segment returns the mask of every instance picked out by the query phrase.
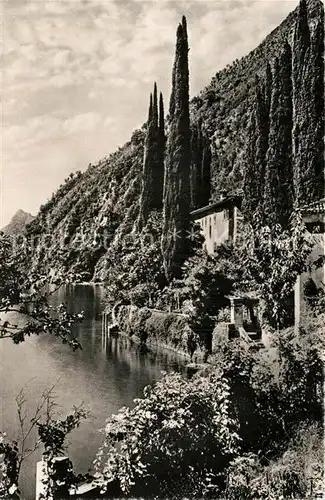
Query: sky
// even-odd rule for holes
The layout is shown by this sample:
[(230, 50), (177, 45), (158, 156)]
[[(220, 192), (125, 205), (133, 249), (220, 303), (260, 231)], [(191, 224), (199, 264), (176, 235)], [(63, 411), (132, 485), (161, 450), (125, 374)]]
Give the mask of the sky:
[(298, 0), (66, 0), (0, 0), (2, 23), (2, 81), (0, 209), (0, 227), (6, 224), (19, 208), (36, 215), (40, 205), (45, 202), (71, 172), (84, 169), (115, 150), (129, 139), (133, 130), (140, 127), (146, 119), (150, 92), (155, 80), (164, 95), (166, 109), (169, 101), (176, 29), (182, 15), (186, 15), (188, 23), (190, 72), (190, 94), (194, 96), (207, 85), (216, 72), (227, 64), (249, 52), (296, 7)]

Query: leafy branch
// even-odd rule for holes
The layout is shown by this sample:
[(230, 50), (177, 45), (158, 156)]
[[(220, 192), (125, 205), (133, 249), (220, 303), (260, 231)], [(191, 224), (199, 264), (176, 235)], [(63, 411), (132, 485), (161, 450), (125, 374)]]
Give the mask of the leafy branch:
[[(25, 338), (33, 334), (38, 335), (45, 333), (51, 334), (59, 338), (75, 350), (81, 347), (79, 342), (71, 335), (71, 329), (74, 323), (82, 321), (84, 313), (74, 314), (69, 313), (65, 305), (61, 304), (55, 307), (48, 302), (50, 298), (61, 286), (79, 281), (79, 276), (71, 273), (64, 276), (58, 275), (54, 277), (50, 273), (44, 274), (33, 272), (26, 273), (26, 253), (14, 251), (10, 237), (0, 233), (0, 315), (0, 339), (10, 338), (16, 344), (23, 342)], [(14, 324), (10, 318), (10, 313), (18, 313)]]

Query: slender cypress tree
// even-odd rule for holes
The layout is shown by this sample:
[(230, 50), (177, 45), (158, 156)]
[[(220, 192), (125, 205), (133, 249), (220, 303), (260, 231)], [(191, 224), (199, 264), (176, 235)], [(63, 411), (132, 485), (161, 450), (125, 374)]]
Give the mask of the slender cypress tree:
[(191, 134), (191, 179), (190, 177), (191, 185), (191, 209), (195, 209), (202, 206), (202, 199), (203, 181), (202, 172), (203, 150), (203, 140), (201, 123), (200, 121), (192, 125)]
[(300, 178), (305, 166), (307, 153), (305, 145), (305, 139), (308, 127), (308, 98), (306, 102), (304, 95), (304, 69), (310, 45), (310, 32), (308, 23), (307, 6), (306, 0), (300, 0), (294, 35), (293, 44), (292, 70), (293, 90), (293, 120), (292, 145), (294, 165), (293, 169), (294, 181), (295, 203), (297, 205), (301, 204), (304, 196), (301, 187), (301, 182)]
[(272, 83), (272, 73), (271, 66), (269, 62), (268, 61), (266, 66), (265, 81), (264, 89), (265, 103), (265, 114), (267, 121), (267, 126), (269, 129), (269, 125), (270, 109), (271, 103)]
[(191, 198), (191, 210), (196, 209), (199, 205), (200, 178), (200, 172), (199, 168), (200, 162), (199, 136), (199, 127), (196, 123), (191, 129), (191, 169), (190, 176)]
[[(161, 193), (163, 189), (164, 171), (164, 159), (166, 140), (165, 130), (164, 107), (163, 95), (160, 91), (159, 104), (159, 145), (160, 161), (160, 165), (162, 165), (160, 176), (161, 180), (161, 188), (160, 186), (161, 191)], [(159, 197), (162, 201), (162, 195)], [(162, 202), (161, 205), (162, 207)]]
[(153, 102), (152, 93), (150, 93), (149, 106), (148, 115), (147, 126), (147, 130), (151, 124), (153, 109)]
[(157, 210), (161, 210), (163, 206), (163, 196), (164, 174), (164, 165), (165, 145), (166, 141), (165, 130), (164, 109), (163, 96), (160, 91), (159, 102), (159, 116), (157, 113), (157, 133), (156, 154), (154, 167), (153, 174), (154, 174), (153, 181), (153, 191), (152, 208)]
[(293, 43), (293, 72), (295, 76), (299, 75), (300, 79), (302, 76), (302, 68), (304, 64), (305, 55), (310, 45), (310, 32), (308, 22), (307, 0), (300, 0), (298, 12), (298, 16), (296, 21), (295, 28)]
[(164, 162), (160, 127), (164, 127), (164, 117), (158, 117), (158, 110), (157, 87), (155, 82), (153, 95), (150, 95), (150, 101), (146, 135), (142, 177), (142, 186), (140, 198), (140, 206), (138, 224), (139, 231), (146, 224), (150, 211), (154, 209), (161, 209), (162, 207)]
[(200, 121), (192, 126), (191, 133), (191, 209), (195, 209), (207, 205), (209, 202), (211, 190), (211, 157), (210, 142), (204, 134), (202, 128), (202, 122)]
[(157, 131), (158, 127), (158, 108), (157, 89), (157, 85), (155, 81), (154, 86), (153, 98), (152, 111), (152, 122), (153, 126)]
[(211, 162), (212, 158), (211, 156), (210, 141), (204, 136), (202, 136), (202, 145), (201, 174), (201, 186), (200, 201), (200, 205), (203, 206), (208, 205), (209, 203), (211, 192)]
[(144, 147), (144, 155), (142, 175), (142, 185), (140, 199), (140, 205), (138, 223), (138, 227), (140, 231), (146, 223), (149, 212), (150, 200), (151, 178), (152, 143), (153, 143), (155, 133), (153, 125), (153, 105), (152, 92), (150, 95), (149, 108), (146, 133)]
[(292, 58), (290, 45), (286, 42), (283, 51), (278, 59), (275, 60), (274, 71), (274, 77), (271, 102), (269, 144), (266, 159), (265, 187), (264, 206), (265, 222), (271, 226), (278, 223), (285, 227), (287, 226), (293, 207), (293, 194), (292, 190), (293, 182), (292, 159), (292, 144), (291, 140), (292, 126), (292, 83), (291, 76)]
[(162, 250), (165, 272), (167, 279), (180, 276), (181, 266), (187, 255), (188, 245), (188, 237), (190, 205), (190, 134), (189, 101), (188, 45), (186, 20), (183, 16), (182, 23), (178, 26), (177, 34), (175, 58), (172, 81), (172, 88), (169, 111), (169, 132), (166, 147), (166, 152), (164, 188), (163, 225)]
[[(270, 117), (270, 108), (269, 99), (270, 88), (265, 86), (264, 93), (257, 77), (256, 78), (256, 147), (255, 170), (255, 175), (257, 176), (256, 211), (260, 210), (262, 207), (263, 190), (266, 165), (266, 156), (268, 148)], [(268, 86), (270, 83), (268, 80)]]
[(246, 220), (252, 224), (254, 224), (255, 215), (257, 207), (260, 201), (260, 188), (259, 184), (261, 180), (256, 174), (255, 164), (256, 162), (256, 137), (257, 133), (256, 126), (256, 109), (253, 109), (250, 115), (248, 126), (247, 142), (246, 144), (244, 160), (243, 185), (243, 192), (242, 211)]
[(165, 139), (166, 141), (165, 132), (165, 128), (164, 111), (164, 107), (163, 96), (161, 92), (160, 91), (159, 104), (159, 126), (160, 136), (162, 141), (163, 147), (165, 144)]
[(269, 96), (272, 83), (272, 74), (268, 65), (266, 71), (265, 85), (262, 87), (258, 77), (256, 75), (255, 84), (255, 99), (253, 112), (250, 121), (247, 147), (245, 155), (245, 163), (243, 185), (243, 212), (246, 218), (255, 228), (263, 224), (263, 206), (264, 184), (266, 165), (266, 155), (268, 147), (269, 133), (269, 120), (270, 100)]
[(324, 188), (325, 184), (324, 175), (324, 144), (323, 140), (324, 134), (324, 18), (324, 11), (322, 11), (322, 17), (318, 22), (315, 28), (314, 35), (306, 54), (302, 77), (301, 98), (306, 114), (304, 118), (304, 125), (302, 128), (304, 132), (304, 136), (300, 135), (300, 141), (303, 141), (298, 148), (300, 162), (299, 167), (299, 204), (311, 202), (324, 197)]

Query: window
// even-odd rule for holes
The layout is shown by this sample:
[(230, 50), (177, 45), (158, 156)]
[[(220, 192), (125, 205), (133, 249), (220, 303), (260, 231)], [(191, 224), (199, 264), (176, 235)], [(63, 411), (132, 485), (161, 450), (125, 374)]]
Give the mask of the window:
[(210, 222), (209, 229), (209, 237), (211, 240), (212, 236), (212, 227)]
[(216, 216), (215, 214), (213, 218), (214, 224), (215, 227), (216, 225)]

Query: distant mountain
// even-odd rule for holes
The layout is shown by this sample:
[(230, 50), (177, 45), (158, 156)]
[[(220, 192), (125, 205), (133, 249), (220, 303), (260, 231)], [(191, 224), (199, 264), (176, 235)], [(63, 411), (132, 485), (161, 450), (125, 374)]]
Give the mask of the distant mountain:
[[(135, 221), (139, 215), (143, 160), (146, 125), (140, 130), (134, 131), (130, 140), (113, 154), (88, 167), (84, 173), (71, 174), (46, 203), (42, 206), (36, 218), (28, 225), (26, 232), (32, 237), (51, 236), (51, 244), (36, 249), (31, 256), (33, 269), (46, 268), (82, 273), (85, 280), (105, 281), (110, 271), (109, 256), (116, 241), (125, 235), (132, 236)], [(263, 82), (267, 63), (271, 64), (281, 51), (287, 39), (291, 44), (298, 14), (298, 7), (274, 30), (265, 39), (257, 48), (241, 59), (237, 60), (215, 75), (210, 83), (198, 96), (193, 98), (190, 104), (191, 126), (201, 122), (203, 133), (211, 142), (211, 198), (216, 201), (223, 189), (231, 191), (242, 188), (243, 178), (244, 151), (249, 140), (248, 125), (254, 104), (256, 73)], [(307, 0), (308, 19), (309, 27), (313, 36), (316, 26), (323, 22), (324, 8), (320, 0)], [(312, 84), (307, 82), (307, 98), (311, 103), (314, 95)], [(128, 238), (128, 245), (135, 243)], [(304, 113), (300, 109), (302, 116), (309, 117)]]
[(14, 215), (11, 220), (6, 226), (2, 228), (2, 230), (5, 234), (16, 235), (14, 234), (19, 234), (23, 232), (27, 224), (28, 224), (35, 219), (35, 217), (28, 213), (20, 209), (14, 214)]

